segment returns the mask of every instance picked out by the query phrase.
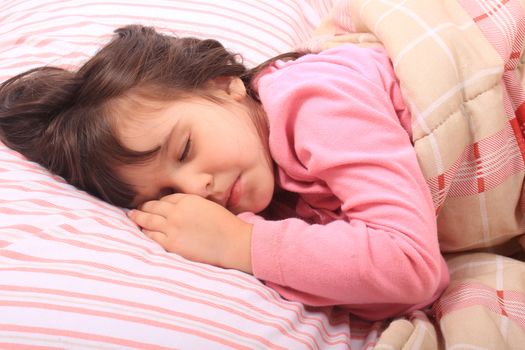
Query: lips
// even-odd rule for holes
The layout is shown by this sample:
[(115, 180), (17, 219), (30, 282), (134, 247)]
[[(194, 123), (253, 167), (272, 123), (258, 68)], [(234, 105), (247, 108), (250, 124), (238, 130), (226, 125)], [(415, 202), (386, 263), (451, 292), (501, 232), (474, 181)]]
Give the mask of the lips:
[(241, 184), (240, 177), (238, 177), (232, 185), (226, 204), (226, 207), (229, 208), (235, 207), (239, 202), (241, 198)]

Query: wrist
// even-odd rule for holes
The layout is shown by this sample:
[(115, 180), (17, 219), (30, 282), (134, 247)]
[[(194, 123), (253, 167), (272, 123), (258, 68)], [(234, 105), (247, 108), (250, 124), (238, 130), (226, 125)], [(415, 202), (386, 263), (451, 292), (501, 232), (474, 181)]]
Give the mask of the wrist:
[(252, 274), (251, 255), (251, 241), (253, 225), (245, 222), (239, 219), (238, 225), (231, 232), (230, 241), (223, 257), (222, 267), (236, 269), (247, 273)]

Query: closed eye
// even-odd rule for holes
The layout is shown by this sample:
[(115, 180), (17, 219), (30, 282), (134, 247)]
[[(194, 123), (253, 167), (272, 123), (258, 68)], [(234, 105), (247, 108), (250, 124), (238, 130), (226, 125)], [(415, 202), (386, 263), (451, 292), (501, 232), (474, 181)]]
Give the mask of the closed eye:
[(185, 143), (183, 150), (180, 156), (179, 157), (179, 161), (184, 161), (187, 157), (190, 151), (192, 141), (190, 137), (189, 136)]

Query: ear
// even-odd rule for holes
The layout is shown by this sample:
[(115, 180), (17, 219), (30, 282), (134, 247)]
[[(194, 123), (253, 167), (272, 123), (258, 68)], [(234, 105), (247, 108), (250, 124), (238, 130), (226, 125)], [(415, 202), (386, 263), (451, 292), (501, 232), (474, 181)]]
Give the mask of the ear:
[(238, 77), (232, 77), (229, 84), (229, 90), (227, 91), (231, 97), (232, 96), (236, 101), (239, 101), (245, 98), (247, 94), (246, 88), (242, 80)]
[(238, 77), (230, 77), (223, 76), (212, 79), (211, 83), (213, 87), (223, 91), (230, 97), (236, 101), (240, 101), (245, 98), (247, 94), (246, 89), (242, 80)]

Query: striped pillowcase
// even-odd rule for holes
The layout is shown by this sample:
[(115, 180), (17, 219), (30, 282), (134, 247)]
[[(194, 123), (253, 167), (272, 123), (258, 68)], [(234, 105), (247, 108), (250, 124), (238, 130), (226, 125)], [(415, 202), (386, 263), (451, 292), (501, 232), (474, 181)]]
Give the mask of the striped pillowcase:
[(48, 64), (70, 67), (78, 66), (110, 39), (115, 28), (132, 23), (137, 23), (154, 26), (166, 32), (182, 36), (210, 37), (221, 41), (227, 48), (244, 56), (247, 65), (252, 66), (278, 54), (289, 51), (296, 45), (306, 39), (334, 0), (266, 0), (262, 1), (242, 0), (159, 0), (144, 2), (125, 0), (104, 1), (100, 0), (50, 0), (44, 1), (13, 0), (0, 2), (0, 41), (1, 53), (0, 80), (36, 66)]
[[(336, 349), (359, 348), (363, 339), (351, 338), (348, 315), (328, 309), (309, 309), (297, 303), (284, 300), (275, 292), (250, 275), (191, 262), (169, 253), (143, 235), (127, 218), (123, 211), (74, 188), (0, 143), (0, 348), (17, 349), (257, 349)], [(163, 28), (174, 33), (218, 38), (233, 50), (242, 53), (250, 65), (289, 49), (306, 38), (329, 5), (329, 1), (269, 0), (209, 0), (153, 1), (142, 4), (131, 1), (51, 0), (45, 2), (12, 0), (0, 2), (0, 80), (39, 65), (77, 66), (107, 41), (116, 27), (138, 22)]]

